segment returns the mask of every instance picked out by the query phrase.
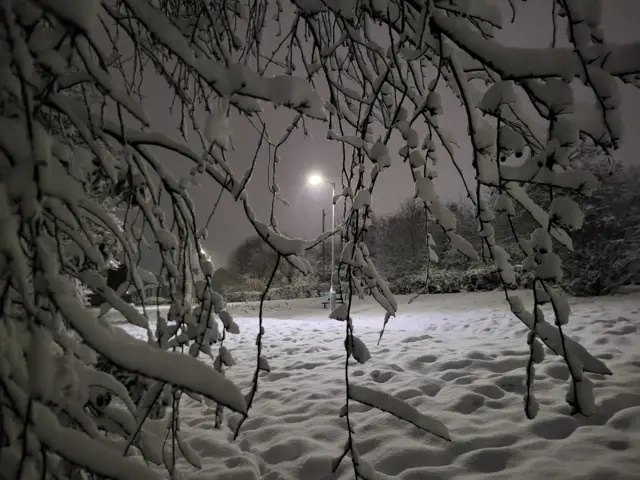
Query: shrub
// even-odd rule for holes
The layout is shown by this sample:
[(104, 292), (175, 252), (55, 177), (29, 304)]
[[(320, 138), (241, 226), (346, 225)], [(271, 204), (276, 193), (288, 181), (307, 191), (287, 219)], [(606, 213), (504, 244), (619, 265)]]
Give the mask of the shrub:
[[(462, 270), (430, 268), (429, 293), (449, 293), (470, 292), (491, 291), (504, 288), (495, 267), (487, 266), (477, 266)], [(413, 294), (425, 291), (426, 279), (426, 272), (420, 274), (404, 275), (389, 279), (390, 290), (395, 294)], [(510, 286), (511, 289), (520, 288), (527, 288), (531, 285), (530, 274), (523, 271), (522, 266), (516, 265), (514, 268), (518, 284)]]
[(244, 278), (244, 282), (243, 289), (246, 289), (248, 291), (263, 291), (266, 286), (266, 280), (259, 278), (249, 276)]
[[(629, 244), (624, 239), (608, 239), (603, 245), (586, 260), (584, 254), (568, 253), (568, 275), (562, 280), (562, 286), (571, 294), (577, 296), (596, 296), (608, 294), (619, 287), (631, 284), (637, 280), (638, 268), (640, 261), (640, 252), (634, 248), (630, 248)], [(578, 264), (580, 258), (584, 259)], [(571, 273), (576, 273), (572, 277)]]
[[(330, 288), (330, 284), (326, 282), (319, 282), (316, 276), (310, 276), (306, 277), (298, 277), (290, 284), (270, 287), (265, 298), (267, 300), (286, 300), (312, 298), (320, 296), (321, 293), (328, 292)], [(238, 290), (225, 293), (225, 299), (229, 302), (241, 302), (256, 301), (260, 300), (262, 292), (254, 290)], [(343, 282), (341, 291), (346, 292), (348, 287), (347, 283)]]

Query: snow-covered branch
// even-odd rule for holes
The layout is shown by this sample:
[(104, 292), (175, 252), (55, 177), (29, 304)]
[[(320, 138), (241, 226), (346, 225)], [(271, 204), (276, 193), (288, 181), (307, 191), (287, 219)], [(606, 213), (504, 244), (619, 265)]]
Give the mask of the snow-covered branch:
[[(0, 456), (0, 470), (21, 474), (29, 467), (34, 476), (67, 476), (78, 469), (116, 478), (156, 478), (151, 471), (120, 456), (135, 446), (146, 459), (177, 475), (176, 451), (197, 467), (198, 456), (183, 440), (179, 427), (181, 394), (216, 404), (216, 426), (222, 428), (222, 407), (247, 416), (258, 387), (259, 373), (272, 368), (262, 354), (262, 325), (257, 341), (256, 369), (247, 395), (224, 375), (235, 362), (224, 338), (239, 331), (220, 294), (212, 288), (214, 267), (204, 248), (217, 203), (205, 225), (198, 222), (189, 187), (209, 181), (240, 206), (252, 227), (279, 260), (307, 275), (312, 271), (307, 252), (333, 235), (341, 236), (342, 250), (332, 284), (348, 285), (347, 304), (329, 313), (332, 320), (345, 322), (345, 418), (349, 430), (341, 460), (350, 455), (356, 477), (373, 478), (372, 467), (358, 455), (348, 404), (355, 401), (379, 408), (446, 439), (446, 426), (386, 394), (350, 384), (349, 361), (366, 362), (371, 354), (357, 335), (351, 309), (354, 298), (371, 295), (383, 309), (385, 327), (400, 309), (367, 246), (377, 184), (387, 182), (386, 170), (395, 162), (405, 163), (424, 222), (429, 261), (437, 261), (428, 224), (438, 224), (449, 244), (470, 258), (494, 262), (512, 312), (529, 330), (525, 413), (536, 416), (534, 367), (541, 359), (542, 342), (565, 360), (571, 375), (567, 400), (580, 414), (591, 414), (595, 406), (586, 372), (609, 374), (608, 368), (563, 331), (571, 312), (555, 285), (563, 274), (555, 244), (575, 249), (569, 231), (581, 227), (585, 216), (567, 194), (597, 189), (594, 176), (581, 170), (570, 161), (585, 140), (606, 151), (617, 148), (622, 138), (619, 83), (639, 84), (640, 44), (608, 45), (601, 27), (602, 1), (558, 0), (553, 23), (565, 26), (568, 47), (516, 48), (499, 44), (494, 33), (503, 26), (504, 12), (489, 1), (410, 0), (406, 2), (295, 0), (285, 9), (281, 2), (100, 0), (2, 2), (0, 17), (0, 123), (0, 345), (0, 388), (9, 400), (2, 403), (2, 418), (9, 433)], [(278, 226), (275, 204), (289, 205), (277, 181), (283, 146), (298, 134), (307, 135), (309, 122), (327, 130), (326, 141), (339, 142), (342, 152), (341, 179), (336, 184), (344, 221), (336, 229), (311, 240), (287, 237)], [(537, 223), (529, 239), (517, 238), (534, 279), (534, 308), (529, 310), (508, 289), (515, 281), (513, 260), (497, 242), (493, 223), (499, 213), (513, 220), (516, 204)], [(450, 161), (462, 178), (467, 165), (475, 172), (475, 187), (463, 177), (466, 194), (473, 201), (482, 251), (478, 253), (439, 194), (438, 165)], [(170, 89), (180, 140), (157, 131), (144, 108), (153, 73)], [(247, 193), (261, 162), (266, 162), (271, 200), (269, 219), (259, 219)], [(147, 381), (145, 391), (134, 399), (118, 380), (95, 374), (99, 359)], [(238, 123), (255, 133), (255, 150), (249, 167), (238, 173), (234, 160)], [(124, 292), (108, 284), (107, 269), (116, 263), (126, 270), (126, 284), (143, 302), (141, 311), (120, 297)], [(461, 132), (445, 132), (440, 119), (449, 113), (445, 95), (457, 99), (467, 127)], [(110, 309), (146, 332), (147, 341), (132, 340), (105, 320)], [(148, 311), (145, 299), (149, 284), (164, 289), (170, 307), (166, 315)], [(155, 404), (171, 406), (159, 437), (145, 427)], [(273, 135), (268, 109), (280, 108), (291, 117), (283, 134)], [(190, 173), (177, 179), (155, 155), (158, 149), (168, 153)], [(89, 381), (99, 385), (125, 404), (94, 400)], [(95, 294), (105, 302), (97, 313), (84, 306), (79, 289)], [(153, 273), (139, 267), (146, 249), (154, 249), (160, 264)], [(538, 205), (526, 190), (532, 186), (549, 189), (549, 204)], [(575, 81), (592, 91), (589, 103), (575, 100)], [(545, 321), (539, 306), (546, 302), (552, 305), (556, 323)], [(471, 148), (467, 156), (458, 153), (461, 144)], [(511, 2), (513, 18), (518, 19), (517, 2)], [(101, 429), (114, 436), (100, 441)], [(84, 447), (70, 450), (70, 439)], [(485, 199), (494, 194), (497, 200), (492, 206)]]

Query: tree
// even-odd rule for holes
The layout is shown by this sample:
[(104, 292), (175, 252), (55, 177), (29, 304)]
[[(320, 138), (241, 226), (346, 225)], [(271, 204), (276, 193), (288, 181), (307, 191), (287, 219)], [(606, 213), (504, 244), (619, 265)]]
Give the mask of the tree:
[(395, 276), (402, 274), (412, 274), (423, 270), (427, 260), (427, 250), (426, 219), (425, 211), (422, 203), (412, 198), (404, 201), (397, 212), (380, 220), (377, 232), (377, 263), (379, 267), (386, 275)]
[[(598, 179), (599, 187), (588, 195), (575, 192), (569, 194), (570, 198), (578, 204), (585, 216), (582, 228), (571, 233), (572, 242), (576, 247), (573, 251), (566, 249), (559, 251), (565, 268), (565, 277), (561, 283), (571, 294), (592, 296), (608, 294), (616, 288), (629, 283), (636, 277), (638, 261), (640, 260), (640, 193), (637, 188), (637, 180), (640, 170), (637, 166), (628, 166), (611, 162), (602, 151), (587, 142), (581, 146), (572, 159), (572, 164), (577, 165), (589, 171)], [(549, 189), (541, 186), (529, 187), (529, 195), (540, 205), (549, 205), (552, 200)], [(521, 210), (517, 228), (524, 232), (532, 220), (528, 213)]]
[[(461, 197), (458, 201), (448, 203), (447, 207), (455, 217), (456, 221), (456, 228), (460, 235), (469, 241), (476, 252), (483, 252), (483, 243), (482, 238), (479, 234), (476, 216), (476, 208), (474, 203), (465, 198)], [(453, 247), (447, 239), (445, 235), (437, 235), (433, 232), (434, 239), (436, 244), (435, 249), (438, 253), (439, 259), (438, 265), (443, 268), (468, 268), (475, 260)]]
[(260, 236), (256, 235), (245, 239), (231, 254), (229, 260), (229, 265), (233, 272), (248, 277), (253, 277), (262, 281), (266, 281), (276, 265), (277, 259), (277, 254), (264, 242)]
[(243, 282), (243, 278), (234, 272), (226, 268), (222, 267), (217, 269), (211, 279), (212, 289), (219, 294), (224, 294), (225, 289), (231, 288), (233, 290), (240, 288)]
[[(88, 197), (101, 207), (121, 229), (122, 225), (117, 215), (117, 206), (120, 201), (121, 190), (124, 185), (122, 181), (115, 188), (94, 168), (92, 154), (85, 147), (85, 143), (66, 116), (53, 109), (41, 109), (34, 112), (39, 122), (48, 127), (50, 135), (56, 139), (60, 148), (64, 149), (67, 157), (73, 156), (72, 176), (84, 184)], [(123, 296), (128, 285), (129, 276), (127, 267), (116, 259), (122, 250), (116, 238), (108, 228), (104, 228), (99, 222), (89, 221), (85, 223), (85, 229), (75, 232), (86, 240), (95, 243), (104, 257), (107, 268), (103, 271), (96, 271), (106, 278), (108, 286)], [(92, 90), (79, 85), (69, 87), (68, 94), (78, 101), (85, 101), (92, 106), (99, 106), (99, 100)], [(67, 235), (59, 232), (60, 245), (78, 265), (85, 263), (83, 253)], [(98, 293), (92, 293), (82, 286), (82, 282), (76, 282), (80, 297), (94, 307), (104, 304), (104, 300)], [(107, 148), (112, 155), (122, 154), (97, 138), (96, 142), (103, 148)], [(82, 266), (92, 268), (93, 264), (90, 262)]]
[[(437, 256), (437, 266), (444, 268), (467, 268), (472, 262), (469, 257), (452, 247), (445, 233), (434, 224), (432, 215), (426, 213), (423, 203), (412, 197), (404, 201), (396, 212), (380, 219), (375, 230), (375, 240), (370, 240), (367, 244), (377, 265), (386, 276), (395, 278), (399, 276), (410, 275), (426, 271), (428, 257), (427, 240), (430, 234), (433, 243), (432, 248)], [(473, 203), (461, 197), (457, 202), (447, 202), (446, 206), (456, 219), (456, 230), (469, 241), (476, 251), (482, 250), (482, 239), (478, 234)]]
[(278, 262), (278, 254), (271, 248), (264, 241), (260, 236), (256, 235), (246, 239), (230, 254), (229, 265), (232, 272), (248, 279), (256, 280), (259, 284), (263, 284), (267, 282), (277, 263), (278, 265), (273, 281), (284, 282), (291, 284), (299, 271), (296, 267), (289, 263), (285, 262)]
[[(266, 361), (261, 355), (263, 324), (256, 340), (256, 367), (248, 393), (224, 376), (231, 363), (223, 340), (238, 330), (220, 295), (212, 290), (213, 267), (203, 254), (197, 256), (203, 278), (190, 282), (191, 253), (213, 229), (197, 222), (188, 189), (192, 182), (212, 181), (242, 207), (251, 226), (277, 257), (266, 288), (284, 261), (307, 275), (311, 269), (303, 254), (327, 238), (328, 233), (310, 241), (285, 237), (272, 211), (267, 221), (257, 217), (246, 190), (258, 162), (269, 162), (269, 187), (275, 202), (283, 200), (277, 182), (280, 146), (315, 121), (325, 122), (328, 140), (341, 144), (345, 213), (341, 228), (344, 244), (339, 264), (349, 282), (348, 303), (330, 314), (345, 325), (345, 381), (349, 384), (349, 357), (365, 363), (368, 355), (349, 316), (354, 295), (371, 294), (391, 317), (399, 308), (362, 241), (371, 222), (371, 195), (392, 161), (404, 161), (420, 200), (452, 246), (475, 260), (479, 253), (457, 232), (455, 216), (438, 197), (434, 161), (461, 161), (449, 134), (441, 128), (442, 94), (456, 96), (467, 123), (457, 140), (468, 144), (478, 188), (468, 185), (486, 257), (494, 262), (513, 312), (530, 331), (524, 411), (530, 419), (537, 414), (533, 365), (541, 360), (541, 342), (566, 360), (570, 375), (567, 400), (578, 414), (591, 415), (595, 409), (591, 384), (584, 372), (610, 374), (606, 366), (567, 337), (563, 328), (569, 319), (569, 306), (553, 285), (562, 272), (556, 246), (572, 246), (566, 228), (580, 228), (583, 216), (566, 192), (594, 186), (595, 176), (568, 161), (583, 136), (607, 150), (616, 149), (621, 139), (618, 85), (621, 80), (637, 87), (640, 62), (636, 47), (604, 44), (597, 2), (553, 1), (554, 36), (565, 30), (570, 46), (524, 49), (502, 46), (492, 35), (504, 22), (496, 7), (484, 1), (325, 2), (294, 0), (288, 12), (279, 3), (234, 1), (28, 0), (0, 4), (0, 130), (0, 303), (2, 307), (0, 338), (3, 370), (0, 379), (3, 443), (0, 470), (10, 478), (71, 477), (71, 471), (112, 478), (159, 478), (155, 470), (125, 456), (135, 445), (147, 462), (164, 464), (172, 478), (178, 476), (175, 458), (179, 451), (197, 466), (196, 456), (180, 439), (178, 405), (183, 394), (215, 402), (217, 425), (225, 408), (241, 414), (237, 435), (252, 405)], [(171, 309), (152, 326), (148, 317), (121, 300), (97, 272), (105, 269), (107, 260), (98, 247), (90, 223), (113, 233), (136, 288), (142, 289), (144, 273), (138, 267), (142, 233), (148, 231), (163, 263), (157, 272), (169, 282)], [(509, 257), (496, 240), (493, 224), (497, 213), (513, 218), (514, 201), (530, 213), (538, 225), (530, 242), (519, 243), (535, 273), (535, 304), (528, 307), (506, 287), (515, 280)], [(346, 447), (334, 466), (349, 458), (356, 478), (372, 478), (371, 468), (354, 448), (358, 440), (349, 404), (360, 401), (390, 412), (448, 440), (447, 427), (384, 393), (352, 384), (345, 392)], [(153, 130), (142, 103), (152, 71), (166, 82), (179, 112), (182, 141)], [(128, 321), (148, 331), (148, 342), (126, 339), (84, 307), (70, 278), (99, 294)], [(149, 387), (136, 405), (118, 379), (95, 370), (95, 351), (120, 368), (150, 378)], [(97, 176), (127, 205), (120, 226), (90, 194), (88, 179)], [(237, 131), (256, 133), (256, 151), (249, 169), (239, 174), (230, 161)], [(83, 150), (69, 149), (40, 115), (48, 111), (64, 117)], [(165, 433), (156, 437), (144, 426), (151, 410), (161, 399), (171, 405)], [(125, 408), (103, 408), (88, 401), (90, 385), (113, 391)], [(155, 156), (160, 148), (193, 169), (185, 178), (175, 178)], [(533, 202), (522, 185), (539, 184), (556, 192), (546, 211)], [(277, 138), (264, 111), (283, 106), (291, 120), (284, 134)], [(556, 324), (543, 321), (537, 312), (541, 302), (553, 303)], [(579, 82), (594, 94), (587, 103), (574, 99), (572, 84)], [(81, 251), (84, 262), (75, 262), (62, 246), (67, 239)], [(501, 157), (522, 156), (522, 165), (499, 164)], [(77, 87), (96, 96), (98, 104), (73, 94)], [(491, 192), (498, 193), (495, 207), (484, 201)], [(212, 357), (213, 368), (198, 359), (199, 355)], [(278, 36), (272, 53), (264, 44)], [(124, 153), (115, 157), (106, 144)], [(520, 2), (512, 1), (514, 19)], [(397, 154), (391, 139), (402, 143)]]

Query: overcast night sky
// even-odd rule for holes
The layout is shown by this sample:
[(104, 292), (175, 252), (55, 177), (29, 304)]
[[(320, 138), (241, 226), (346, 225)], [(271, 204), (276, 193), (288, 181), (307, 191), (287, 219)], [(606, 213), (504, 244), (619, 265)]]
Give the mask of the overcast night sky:
[[(330, 207), (330, 188), (310, 188), (305, 181), (310, 172), (317, 172), (340, 182), (341, 153), (338, 144), (325, 139), (327, 124), (312, 121), (307, 123), (311, 137), (306, 137), (300, 130), (280, 150), (281, 163), (277, 167), (277, 182), (283, 195), (290, 203), (289, 207), (277, 206), (277, 215), (280, 228), (290, 235), (309, 238), (320, 234), (321, 209)], [(551, 41), (551, 0), (531, 0), (520, 4), (517, 24), (509, 25), (496, 37), (500, 42), (513, 46), (545, 47)], [(211, 223), (206, 244), (217, 266), (223, 265), (228, 255), (239, 242), (254, 232), (241, 209), (226, 193)], [(603, 25), (606, 41), (614, 43), (640, 41), (640, 2), (631, 0), (605, 0)], [(384, 173), (374, 192), (374, 210), (377, 215), (389, 213), (395, 210), (402, 201), (413, 194), (413, 187), (407, 167), (399, 161)], [(640, 111), (640, 92), (628, 86), (622, 86), (623, 105), (622, 109), (625, 132), (624, 144), (615, 156), (616, 161), (640, 163), (635, 152), (640, 151), (640, 136), (638, 130)], [(167, 113), (172, 96), (160, 78), (148, 81), (144, 106), (156, 129), (178, 140), (178, 117)], [(466, 132), (463, 112), (452, 96), (446, 98), (443, 91), (444, 115), (441, 123), (461, 145), (455, 159), (466, 169), (467, 179), (472, 180), (470, 151), (463, 142)], [(235, 148), (228, 157), (234, 171), (241, 176), (250, 164), (259, 136), (249, 129), (245, 121), (233, 134)], [(248, 190), (250, 199), (259, 219), (268, 222), (271, 200), (267, 179), (267, 161), (261, 159)], [(457, 200), (462, 193), (461, 182), (456, 171), (444, 156), (438, 166), (439, 175), (438, 192), (444, 200)], [(200, 187), (190, 189), (200, 221), (204, 221), (209, 214), (219, 193), (219, 187), (209, 180)], [(289, 111), (281, 109), (274, 113), (266, 112), (272, 140), (278, 140), (294, 115)], [(158, 152), (158, 156), (174, 175), (186, 175), (193, 166), (182, 159), (173, 159), (165, 153)], [(398, 151), (400, 143), (391, 141), (390, 152)], [(499, 4), (508, 8), (507, 0), (499, 0)], [(195, 136), (193, 148), (197, 148)]]

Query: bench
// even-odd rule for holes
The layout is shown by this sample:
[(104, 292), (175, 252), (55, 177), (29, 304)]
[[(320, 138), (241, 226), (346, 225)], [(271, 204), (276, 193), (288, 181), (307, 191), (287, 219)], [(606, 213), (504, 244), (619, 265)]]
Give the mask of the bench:
[[(344, 301), (341, 293), (337, 292), (339, 293), (336, 293), (336, 304), (344, 304)], [(323, 308), (324, 309), (326, 309), (330, 304), (330, 298), (327, 298), (327, 300), (322, 302)], [(327, 293), (326, 293), (327, 295), (329, 294)]]

